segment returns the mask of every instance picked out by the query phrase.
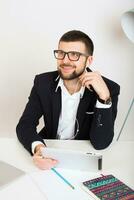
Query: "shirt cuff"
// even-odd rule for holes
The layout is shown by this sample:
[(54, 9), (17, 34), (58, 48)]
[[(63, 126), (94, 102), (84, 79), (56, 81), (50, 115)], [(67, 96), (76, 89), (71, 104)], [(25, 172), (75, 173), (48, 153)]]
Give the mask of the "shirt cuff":
[(96, 104), (96, 108), (110, 108), (112, 105), (112, 103), (108, 105), (106, 104), (104, 104), (100, 102), (97, 100)]
[(33, 142), (31, 146), (32, 152), (34, 154), (35, 147), (39, 144), (43, 144), (43, 143), (39, 141), (34, 141), (36, 142)]

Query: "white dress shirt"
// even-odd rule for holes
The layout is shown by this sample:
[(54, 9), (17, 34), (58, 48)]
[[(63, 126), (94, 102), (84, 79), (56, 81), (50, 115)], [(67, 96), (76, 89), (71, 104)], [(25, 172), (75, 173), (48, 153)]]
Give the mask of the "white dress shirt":
[(80, 98), (82, 98), (84, 91), (84, 87), (81, 87), (80, 91), (76, 92), (75, 93), (71, 95), (68, 91), (64, 85), (63, 81), (64, 80), (60, 79), (57, 87), (61, 87), (62, 97), (62, 106), (60, 115), (59, 120), (58, 129), (57, 133), (58, 139), (73, 139), (74, 135), (74, 131), (75, 125), (77, 119), (76, 118), (77, 111), (80, 100)]

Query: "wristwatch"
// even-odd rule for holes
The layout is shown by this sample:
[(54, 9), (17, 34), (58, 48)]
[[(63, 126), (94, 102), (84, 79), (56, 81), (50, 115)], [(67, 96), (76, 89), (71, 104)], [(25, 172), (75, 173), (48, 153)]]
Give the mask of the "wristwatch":
[(110, 96), (109, 98), (105, 100), (98, 98), (98, 101), (103, 104), (108, 105), (110, 105), (112, 102), (112, 100)]

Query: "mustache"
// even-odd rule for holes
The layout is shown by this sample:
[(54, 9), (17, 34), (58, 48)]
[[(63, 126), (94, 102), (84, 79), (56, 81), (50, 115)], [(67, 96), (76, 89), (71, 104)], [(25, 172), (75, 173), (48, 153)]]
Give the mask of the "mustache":
[(65, 64), (61, 64), (58, 66), (62, 68), (65, 67), (71, 67), (76, 68), (76, 66), (75, 65)]

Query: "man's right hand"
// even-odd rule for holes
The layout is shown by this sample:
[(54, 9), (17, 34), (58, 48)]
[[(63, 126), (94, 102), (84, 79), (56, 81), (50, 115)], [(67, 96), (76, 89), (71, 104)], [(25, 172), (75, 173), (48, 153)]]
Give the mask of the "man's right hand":
[(40, 144), (36, 146), (34, 155), (33, 156), (33, 161), (36, 166), (40, 169), (44, 170), (48, 170), (54, 167), (58, 164), (58, 161), (52, 158), (47, 158), (43, 157), (41, 152), (41, 148), (48, 148), (44, 146), (46, 145)]

